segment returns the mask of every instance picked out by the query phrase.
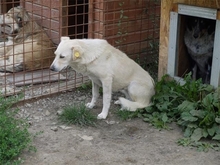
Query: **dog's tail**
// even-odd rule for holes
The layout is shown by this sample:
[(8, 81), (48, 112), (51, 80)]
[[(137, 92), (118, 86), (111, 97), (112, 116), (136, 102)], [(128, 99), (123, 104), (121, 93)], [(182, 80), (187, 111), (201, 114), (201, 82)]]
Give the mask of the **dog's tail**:
[(150, 105), (151, 104), (146, 101), (144, 102), (146, 103), (143, 103), (131, 101), (122, 97), (119, 98), (119, 103), (121, 104), (121, 108), (127, 110), (132, 111), (136, 111), (138, 109), (144, 108)]

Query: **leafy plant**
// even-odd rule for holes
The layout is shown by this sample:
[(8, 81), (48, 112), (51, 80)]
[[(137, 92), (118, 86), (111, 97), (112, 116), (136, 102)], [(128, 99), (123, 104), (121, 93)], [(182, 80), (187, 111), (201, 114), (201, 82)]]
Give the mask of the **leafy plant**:
[(132, 119), (133, 118), (138, 117), (139, 112), (137, 111), (133, 112), (124, 110), (119, 110), (115, 112), (117, 113), (116, 114), (120, 119), (125, 121), (126, 120)]
[(199, 141), (193, 141), (192, 139), (188, 138), (180, 138), (177, 142), (178, 145), (181, 145), (185, 147), (187, 146), (196, 148), (194, 147), (196, 147), (198, 151), (201, 151), (208, 152), (210, 148), (217, 151), (220, 151), (220, 143), (216, 143), (201, 141), (203, 142)]
[(79, 104), (72, 105), (64, 108), (64, 109), (63, 113), (59, 116), (59, 120), (64, 123), (71, 124), (75, 124), (81, 126), (95, 126), (96, 124), (97, 119), (86, 107), (84, 103), (77, 103)]
[[(124, 27), (122, 26), (122, 22), (127, 19), (128, 19), (128, 17), (124, 15), (124, 10), (122, 9), (120, 11), (120, 15), (117, 26), (118, 26), (118, 30), (117, 34), (120, 38), (114, 42), (117, 44), (120, 44), (124, 41), (126, 41), (126, 39), (127, 38), (123, 37), (127, 35), (127, 31), (126, 27)], [(119, 2), (119, 6), (122, 8), (124, 4), (125, 2), (123, 1), (121, 2)]]
[(32, 140), (32, 136), (28, 131), (29, 124), (24, 120), (15, 118), (16, 113), (17, 114), (18, 110), (11, 110), (11, 105), (18, 100), (14, 97), (12, 97), (4, 98), (1, 94), (0, 99), (0, 164), (8, 165), (15, 164), (20, 164), (21, 162), (22, 161), (17, 159), (20, 154), (21, 154), (23, 150), (27, 149), (31, 150), (35, 150), (35, 149), (31, 144)]
[[(144, 121), (150, 122), (158, 128), (168, 128), (168, 123), (175, 121), (183, 128), (185, 138), (189, 139), (180, 140), (178, 144), (183, 145), (197, 146), (204, 149), (208, 146), (213, 149), (215, 145), (208, 145), (200, 141), (204, 139), (210, 139), (215, 141), (220, 142), (220, 98), (219, 89), (214, 89), (211, 85), (203, 84), (201, 80), (191, 81), (191, 74), (187, 74), (184, 78), (185, 84), (182, 85), (174, 80), (170, 80), (167, 74), (162, 79), (162, 80), (157, 83), (155, 87), (156, 93), (152, 100), (152, 105), (142, 110), (142, 114)], [(215, 148), (217, 151), (218, 147)]]
[[(77, 89), (77, 90), (82, 91), (87, 91), (88, 93), (88, 90), (91, 94), (92, 90), (91, 91), (92, 87), (92, 82), (90, 81), (85, 83), (84, 83), (78, 88)], [(103, 89), (101, 88), (99, 88), (99, 93), (102, 94), (103, 93)]]
[(83, 83), (78, 89), (78, 90), (83, 91), (87, 91), (91, 89), (92, 87), (92, 83), (90, 82), (86, 82), (88, 83)]

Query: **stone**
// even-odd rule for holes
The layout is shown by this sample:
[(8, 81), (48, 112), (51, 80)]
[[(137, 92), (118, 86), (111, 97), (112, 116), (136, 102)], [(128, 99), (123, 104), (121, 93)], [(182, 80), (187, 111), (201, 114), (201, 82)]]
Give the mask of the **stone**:
[(51, 114), (48, 110), (46, 110), (45, 115), (48, 116)]
[(63, 111), (64, 110), (58, 110), (57, 113), (57, 115), (62, 115)]
[(67, 130), (72, 129), (72, 127), (62, 125), (58, 127), (62, 128), (60, 129)]
[(94, 139), (93, 138), (92, 136), (82, 135), (77, 135), (80, 137), (84, 140), (90, 141)]
[(58, 132), (58, 127), (56, 126), (52, 126), (50, 129), (56, 132), (57, 130)]

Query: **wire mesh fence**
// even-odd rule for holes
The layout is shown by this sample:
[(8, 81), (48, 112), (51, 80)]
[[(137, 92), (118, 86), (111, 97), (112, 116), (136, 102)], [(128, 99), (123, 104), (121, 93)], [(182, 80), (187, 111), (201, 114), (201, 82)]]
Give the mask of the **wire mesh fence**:
[(105, 39), (111, 44), (124, 52), (146, 69), (150, 67), (154, 66), (153, 74), (157, 75), (157, 64), (158, 50), (160, 11), (160, 0), (2, 0), (0, 6), (0, 29), (1, 33), (0, 38), (0, 91), (5, 96), (22, 94), (22, 100), (26, 100), (73, 89), (80, 86), (86, 82), (88, 82), (88, 78), (77, 73), (69, 67), (59, 73), (51, 71), (49, 67), (55, 57), (54, 52), (60, 40), (60, 36), (68, 36), (72, 39), (81, 38), (100, 38)]

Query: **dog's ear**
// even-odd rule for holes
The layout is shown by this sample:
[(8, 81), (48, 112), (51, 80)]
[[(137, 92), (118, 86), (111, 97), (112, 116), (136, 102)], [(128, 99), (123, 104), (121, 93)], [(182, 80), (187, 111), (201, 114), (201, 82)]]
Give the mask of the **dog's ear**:
[(208, 31), (208, 34), (211, 35), (213, 34), (214, 36), (216, 23), (212, 20), (210, 20), (206, 23), (208, 23), (208, 29), (207, 27)]
[(199, 21), (197, 17), (189, 16), (188, 16), (186, 20), (186, 24), (189, 31), (192, 31), (195, 27), (198, 22)]
[(84, 53), (82, 47), (78, 46), (73, 46), (72, 49), (73, 54), (72, 57), (73, 55), (73, 60), (78, 59), (76, 58), (81, 58), (81, 57), (83, 54)]
[(25, 25), (30, 19), (30, 17), (25, 9), (21, 6), (18, 6), (11, 9), (12, 10), (13, 10), (14, 15), (14, 19), (15, 19), (19, 27), (21, 27), (25, 26)]
[(64, 36), (62, 36), (60, 40), (62, 41), (66, 40), (70, 40), (70, 37)]

